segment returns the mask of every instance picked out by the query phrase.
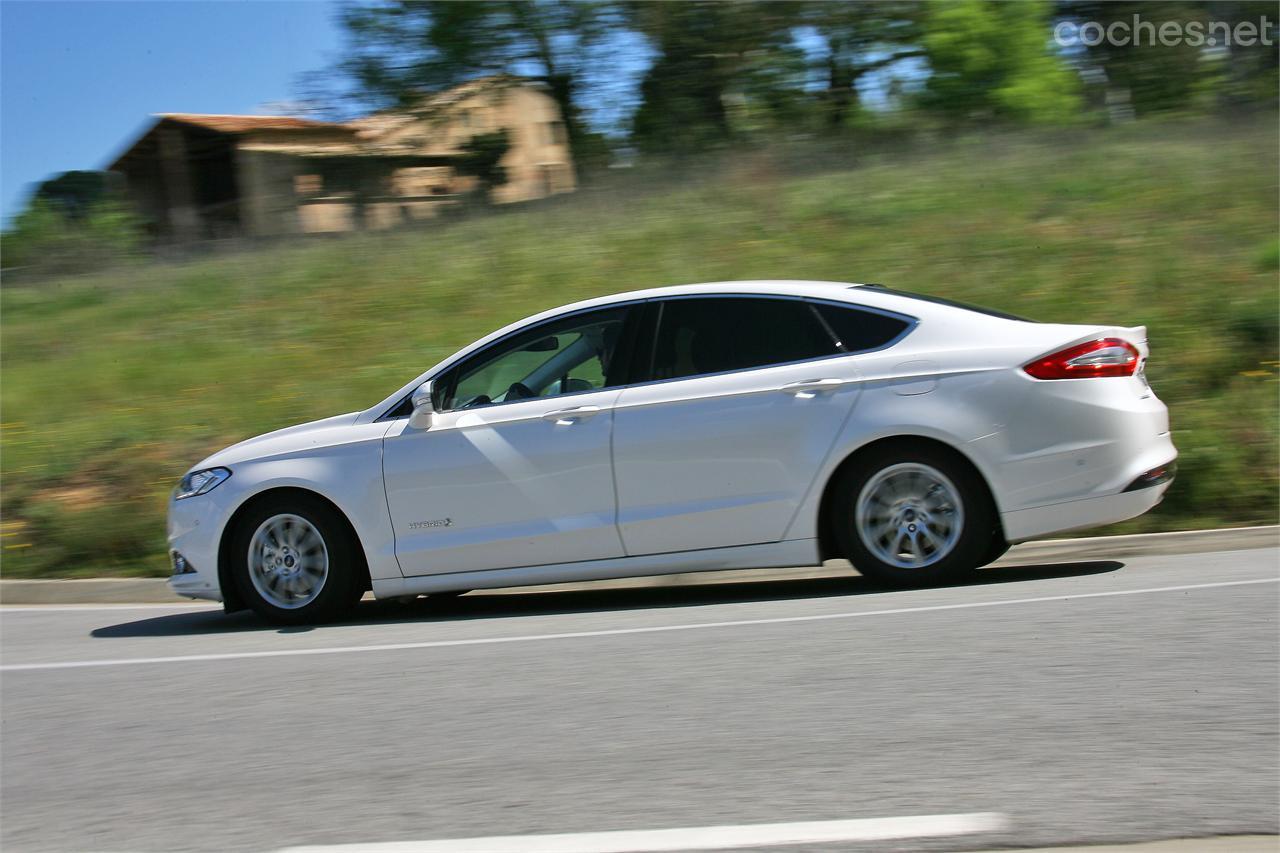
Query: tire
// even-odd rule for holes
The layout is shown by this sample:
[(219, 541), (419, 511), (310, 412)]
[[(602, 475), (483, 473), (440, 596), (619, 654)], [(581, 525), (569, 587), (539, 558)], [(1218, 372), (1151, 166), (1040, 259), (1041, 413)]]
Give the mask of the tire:
[(949, 582), (985, 563), (992, 548), (994, 513), (988, 491), (980, 477), (966, 461), (943, 448), (904, 441), (887, 444), (853, 462), (841, 474), (835, 488), (828, 521), (844, 554), (861, 574), (876, 581), (895, 586), (922, 586)]
[(347, 614), (363, 594), (362, 555), (346, 520), (326, 502), (306, 495), (292, 494), (266, 500), (253, 507), (241, 518), (230, 542), (233, 578), (244, 603), (262, 617), (276, 624), (296, 625), (331, 621)]
[(1001, 531), (996, 530), (992, 532), (989, 542), (988, 548), (981, 561), (979, 567), (987, 565), (996, 561), (1008, 551), (1011, 546), (1005, 539)]

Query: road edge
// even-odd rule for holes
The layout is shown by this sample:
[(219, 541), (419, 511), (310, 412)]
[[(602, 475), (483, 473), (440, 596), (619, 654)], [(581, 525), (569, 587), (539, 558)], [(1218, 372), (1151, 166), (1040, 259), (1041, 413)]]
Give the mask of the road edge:
[[(1093, 559), (1254, 549), (1280, 546), (1280, 525), (1034, 541), (1014, 546), (994, 566)], [(111, 604), (179, 603), (183, 601), (168, 589), (165, 578), (91, 578), (83, 579), (0, 579), (0, 605)], [(595, 589), (632, 586), (668, 586), (701, 583), (784, 580), (839, 576), (851, 572), (845, 561), (831, 561), (823, 566), (688, 573), (538, 587), (544, 590)], [(519, 594), (529, 586), (504, 590), (493, 590), (486, 594)]]

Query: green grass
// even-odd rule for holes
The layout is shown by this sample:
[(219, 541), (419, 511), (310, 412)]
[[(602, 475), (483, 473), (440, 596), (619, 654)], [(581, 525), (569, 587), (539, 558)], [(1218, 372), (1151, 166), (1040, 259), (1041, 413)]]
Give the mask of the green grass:
[(1007, 136), (941, 141), (934, 150), (865, 158), (856, 166), (800, 176), (783, 160), (741, 155), (702, 181), (644, 188), (642, 175), (553, 204), (414, 232), (318, 240), (180, 264), (156, 263), (89, 276), (5, 287), (0, 295), (3, 512), (3, 575), (165, 574), (163, 512), (167, 493), (186, 466), (230, 442), (299, 421), (367, 407), (449, 352), (504, 323), (574, 299), (660, 284), (772, 277), (873, 281), (972, 301), (1047, 321), (1146, 324), (1154, 351), (1148, 377), (1171, 409), (1181, 473), (1161, 508), (1114, 531), (1118, 533), (1277, 521), (1277, 135), (1272, 122), (1259, 126), (1140, 125), (1113, 131), (1072, 131), (1069, 137)]

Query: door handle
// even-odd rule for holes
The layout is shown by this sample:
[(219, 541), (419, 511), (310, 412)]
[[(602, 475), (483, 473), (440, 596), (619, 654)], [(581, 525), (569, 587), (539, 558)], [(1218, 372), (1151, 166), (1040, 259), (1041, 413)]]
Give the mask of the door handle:
[(781, 386), (780, 390), (786, 393), (817, 393), (836, 389), (852, 381), (838, 378), (823, 378), (819, 379), (805, 380), (789, 383)]
[(548, 412), (542, 415), (543, 420), (553, 421), (558, 424), (569, 424), (592, 417), (600, 411), (600, 406), (582, 406), (581, 407), (567, 408)]

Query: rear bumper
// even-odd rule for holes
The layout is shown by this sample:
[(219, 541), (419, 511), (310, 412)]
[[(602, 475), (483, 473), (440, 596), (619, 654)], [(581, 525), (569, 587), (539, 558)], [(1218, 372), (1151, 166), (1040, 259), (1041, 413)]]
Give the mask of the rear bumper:
[(1137, 477), (1126, 488), (1122, 492), (1133, 492), (1171, 483), (1176, 475), (1177, 466), (1175, 460), (1145, 472)]
[[(1160, 503), (1173, 478), (1172, 460), (1138, 477), (1124, 490), (1115, 494), (1056, 503), (1038, 507), (1002, 513), (1001, 517), (1007, 541), (1014, 543), (1051, 534), (1115, 523), (1142, 515)], [(1159, 469), (1166, 469), (1167, 473), (1144, 479)]]

